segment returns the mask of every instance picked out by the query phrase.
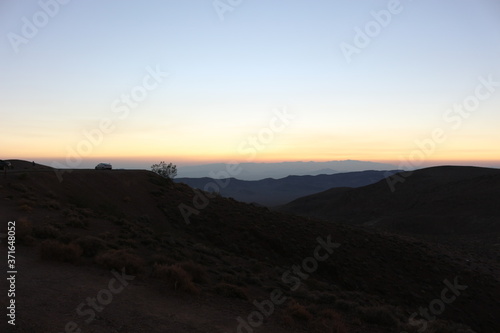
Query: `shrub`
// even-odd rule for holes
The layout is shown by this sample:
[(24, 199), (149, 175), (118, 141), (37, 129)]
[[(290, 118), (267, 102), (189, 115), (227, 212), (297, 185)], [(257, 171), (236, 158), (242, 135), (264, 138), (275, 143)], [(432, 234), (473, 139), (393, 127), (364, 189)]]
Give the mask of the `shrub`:
[(15, 190), (24, 193), (28, 193), (30, 192), (27, 187), (23, 184), (17, 183), (10, 183), (9, 186)]
[(100, 265), (109, 269), (113, 269), (120, 270), (125, 267), (126, 272), (131, 274), (135, 274), (140, 272), (144, 269), (145, 264), (144, 260), (140, 257), (123, 249), (118, 250), (109, 250), (106, 252), (101, 254), (96, 257), (96, 262)]
[(137, 241), (134, 239), (132, 239), (132, 235), (128, 236), (126, 236), (117, 240), (116, 243), (118, 245), (122, 248), (131, 248), (133, 249), (138, 247)]
[(24, 180), (28, 179), (28, 174), (26, 173), (21, 173), (23, 174), (19, 174), (17, 178), (20, 180)]
[(60, 230), (56, 228), (52, 225), (44, 225), (40, 226), (35, 226), (33, 229), (33, 235), (38, 238), (45, 239), (55, 239), (60, 238), (61, 234)]
[(107, 241), (114, 241), (116, 238), (116, 234), (109, 232), (105, 232), (98, 235), (96, 236), (100, 239)]
[(99, 253), (102, 250), (106, 248), (106, 243), (102, 240), (99, 238), (92, 236), (85, 236), (76, 240), (76, 243), (81, 247), (83, 251), (83, 255), (87, 257), (93, 257)]
[(154, 248), (158, 243), (154, 238), (146, 236), (144, 236), (140, 241), (141, 244), (147, 246), (151, 248)]
[(375, 307), (374, 305), (370, 307), (359, 307), (358, 312), (362, 320), (368, 323), (377, 324), (384, 326), (392, 326), (397, 325), (398, 321), (393, 314), (392, 310), (386, 306), (381, 306)]
[(81, 218), (81, 216), (77, 216), (73, 215), (69, 217), (66, 223), (67, 226), (78, 228), (85, 229), (88, 227), (88, 221)]
[(66, 244), (73, 243), (79, 237), (77, 234), (71, 233), (62, 233), (60, 237), (57, 240)]
[(339, 299), (335, 303), (335, 307), (340, 310), (344, 312), (351, 312), (357, 309), (358, 305), (358, 303)]
[(174, 179), (177, 174), (177, 167), (171, 163), (167, 164), (163, 161), (162, 160), (159, 164), (155, 164), (151, 166), (151, 170), (162, 177), (169, 179)]
[(67, 244), (62, 243), (56, 240), (46, 240), (41, 243), (40, 250), (41, 258), (45, 260), (52, 260), (66, 262), (75, 263), (80, 257), (82, 253), (82, 249), (76, 244), (71, 243)]
[(61, 208), (60, 203), (55, 200), (47, 200), (43, 205), (42, 203), (42, 207), (47, 208), (54, 210), (60, 210)]
[(161, 265), (155, 264), (153, 273), (153, 277), (157, 278), (167, 283), (168, 286), (174, 290), (179, 290), (194, 294), (199, 293), (199, 289), (195, 286), (192, 280), (192, 276), (182, 268), (179, 264), (169, 265)]
[(123, 217), (124, 213), (121, 211), (119, 207), (111, 203), (107, 202), (102, 202), (98, 204), (96, 211), (99, 215), (103, 216), (107, 216), (111, 218), (116, 217)]
[(206, 282), (206, 278), (207, 274), (205, 269), (206, 268), (201, 265), (190, 261), (186, 262), (183, 262), (179, 264), (185, 271), (191, 275), (193, 282), (199, 283), (203, 283)]
[[(148, 215), (142, 215), (137, 218), (137, 223), (146, 224), (150, 224), (151, 222), (151, 221)], [(141, 229), (143, 229), (142, 227)]]

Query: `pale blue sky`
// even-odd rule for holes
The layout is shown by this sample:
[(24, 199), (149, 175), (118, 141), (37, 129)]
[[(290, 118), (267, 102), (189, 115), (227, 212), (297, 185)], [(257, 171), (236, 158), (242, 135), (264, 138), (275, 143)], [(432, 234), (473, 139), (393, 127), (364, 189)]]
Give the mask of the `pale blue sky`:
[[(348, 64), (340, 48), (342, 42), (353, 43), (355, 27), (363, 28), (372, 19), (371, 12), (386, 9), (390, 1), (353, 1), (245, 0), (220, 19), (210, 0), (118, 1), (73, 1), (61, 6), (55, 16), (15, 52), (9, 39), (9, 32), (22, 36), (23, 16), (32, 22), (35, 14), (41, 10), (39, 2), (4, 0), (0, 6), (0, 130), (4, 133), (0, 148), (10, 158), (41, 158), (64, 161), (68, 148), (83, 140), (81, 132), (94, 126), (101, 118), (116, 116), (110, 111), (113, 101), (142, 82), (147, 67), (159, 66), (170, 74), (127, 118), (116, 123), (116, 130), (106, 136), (83, 160), (109, 156), (155, 160), (170, 158), (180, 164), (186, 161), (225, 161), (238, 158), (237, 148), (240, 142), (267, 125), (274, 108), (285, 106), (297, 116), (291, 126), (281, 133), (257, 156), (256, 160), (319, 160), (356, 159), (394, 161), (415, 149), (413, 140), (423, 140), (436, 127), (445, 127), (442, 116), (446, 109), (473, 93), (479, 77), (491, 75), (500, 82), (500, 2), (492, 0), (401, 1), (402, 12), (392, 16), (391, 22)], [(455, 131), (446, 127), (449, 138), (428, 160), (498, 160), (500, 88)]]

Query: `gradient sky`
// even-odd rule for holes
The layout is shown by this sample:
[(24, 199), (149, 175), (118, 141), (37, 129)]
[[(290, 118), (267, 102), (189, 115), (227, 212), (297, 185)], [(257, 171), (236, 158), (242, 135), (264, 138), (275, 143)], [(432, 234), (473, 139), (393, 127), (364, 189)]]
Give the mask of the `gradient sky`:
[[(43, 14), (39, 1), (2, 0), (0, 4), (0, 104), (1, 159), (17, 158), (87, 168), (97, 160), (146, 167), (161, 160), (178, 164), (212, 162), (366, 160), (399, 163), (400, 159), (422, 160), (424, 165), (448, 163), (500, 166), (500, 84), (465, 117), (449, 110), (473, 97), (482, 78), (500, 82), (500, 2), (496, 0), (400, 0), (399, 13), (393, 13), (389, 23), (373, 31), (369, 45), (361, 47), (348, 62), (341, 49), (342, 42), (355, 46), (356, 28), (376, 27), (372, 13), (387, 9), (391, 1), (275, 0), (245, 0), (220, 17), (211, 0), (113, 1), (71, 1), (54, 9), (55, 0), (44, 0), (40, 3), (52, 3), (53, 17)], [(142, 86), (149, 69), (158, 68), (170, 74), (125, 115), (121, 98)], [(107, 120), (113, 128), (109, 133), (96, 134), (93, 144), (82, 133), (99, 129), (99, 122)], [(275, 111), (285, 109), (295, 117), (276, 132)], [(433, 146), (429, 142), (436, 128), (441, 129), (447, 139)], [(40, 24), (36, 34), (26, 27), (26, 22)], [(428, 142), (419, 149), (416, 140)], [(257, 146), (250, 142), (258, 133)], [(478, 88), (485, 95), (487, 88)]]

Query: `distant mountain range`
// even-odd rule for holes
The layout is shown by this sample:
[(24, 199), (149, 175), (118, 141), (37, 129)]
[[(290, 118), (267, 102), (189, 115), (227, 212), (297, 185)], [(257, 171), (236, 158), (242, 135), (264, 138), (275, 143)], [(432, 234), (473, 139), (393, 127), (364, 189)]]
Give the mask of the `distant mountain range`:
[(218, 184), (219, 192), (223, 197), (231, 197), (239, 201), (250, 203), (255, 203), (267, 206), (273, 206), (282, 205), (300, 197), (324, 191), (333, 187), (360, 187), (374, 183), (382, 179), (387, 176), (398, 172), (397, 170), (389, 171), (370, 171), (340, 173), (329, 175), (305, 176), (290, 176), (279, 179), (275, 179), (269, 178), (256, 181), (248, 181), (231, 178), (227, 179), (199, 178), (177, 178), (173, 181), (180, 183), (184, 183), (194, 188), (211, 190), (213, 188), (207, 184)]
[(234, 167), (235, 172), (227, 172), (228, 168), (231, 169), (230, 165), (223, 163), (188, 166), (180, 166), (178, 169), (178, 177), (183, 178), (199, 178), (203, 177), (216, 178), (236, 178), (242, 180), (259, 180), (267, 178), (283, 178), (292, 175), (313, 175), (330, 174), (351, 172), (369, 170), (394, 170), (399, 168), (395, 165), (363, 161), (347, 160), (342, 161), (316, 162), (293, 162), (271, 163), (241, 163)]

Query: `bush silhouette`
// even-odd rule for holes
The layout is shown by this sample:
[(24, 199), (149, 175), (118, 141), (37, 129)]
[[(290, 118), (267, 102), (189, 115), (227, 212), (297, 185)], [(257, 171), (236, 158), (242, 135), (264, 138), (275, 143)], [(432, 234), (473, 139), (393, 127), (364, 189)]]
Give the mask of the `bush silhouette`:
[(177, 167), (171, 163), (167, 164), (163, 161), (162, 160), (159, 164), (155, 164), (151, 166), (151, 170), (155, 173), (165, 178), (173, 179), (177, 174)]

